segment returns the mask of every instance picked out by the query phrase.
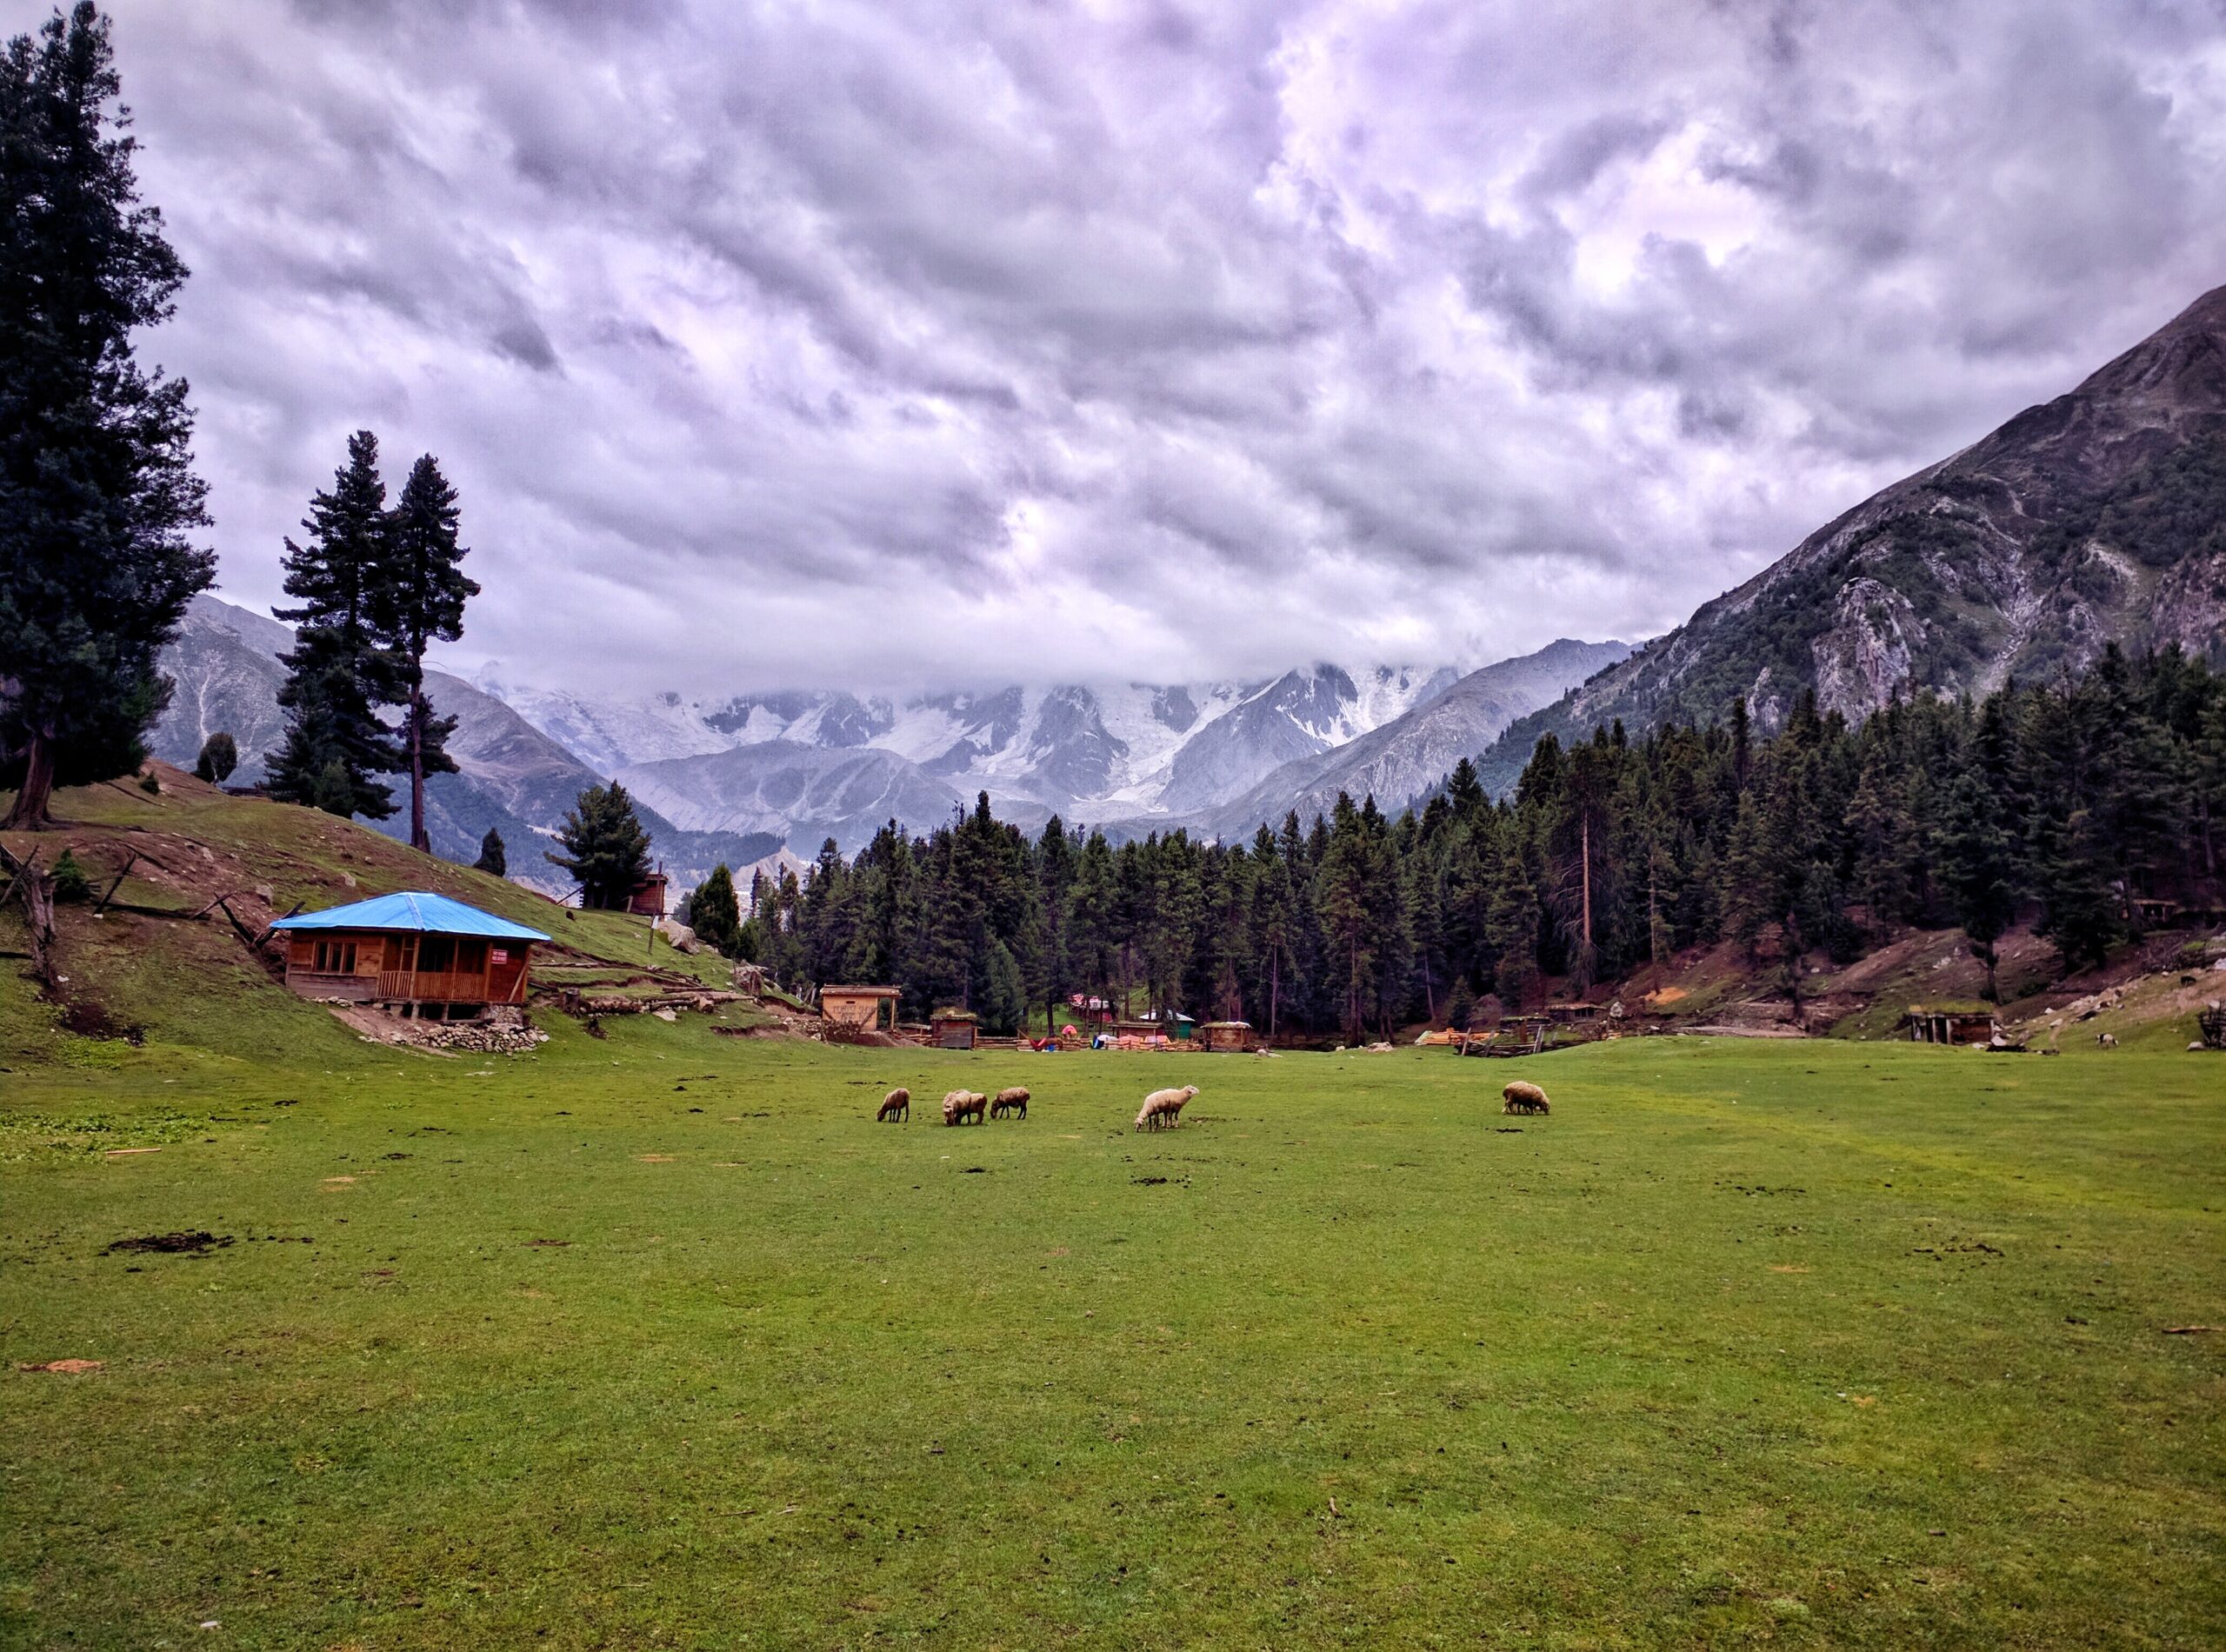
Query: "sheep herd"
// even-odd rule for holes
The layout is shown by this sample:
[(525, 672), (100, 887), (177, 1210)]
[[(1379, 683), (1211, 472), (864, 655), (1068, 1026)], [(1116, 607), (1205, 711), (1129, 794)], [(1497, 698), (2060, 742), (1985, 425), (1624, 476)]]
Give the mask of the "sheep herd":
[[(1025, 1122), (1032, 1093), (1028, 1089), (1016, 1086), (1002, 1089), (993, 1097), (983, 1092), (962, 1089), (947, 1093), (942, 1102), (942, 1122), (947, 1126), (984, 1122), (987, 1119), (1013, 1116)], [(1196, 1085), (1156, 1091), (1147, 1096), (1134, 1124), (1137, 1130), (1169, 1129), (1178, 1127), (1183, 1108), (1199, 1093)], [(887, 1091), (876, 1113), (876, 1122), (909, 1122), (910, 1097), (909, 1088), (898, 1087)]]
[[(992, 1097), (984, 1093), (963, 1089), (951, 1090), (942, 1100), (942, 1117), (945, 1126), (984, 1122), (987, 1119), (1013, 1116), (1026, 1121), (1031, 1092), (1024, 1087), (1010, 1087)], [(1196, 1085), (1156, 1090), (1147, 1096), (1133, 1125), (1137, 1131), (1178, 1128), (1183, 1109), (1200, 1093)], [(1503, 1113), (1513, 1115), (1546, 1115), (1551, 1111), (1548, 1096), (1539, 1086), (1525, 1081), (1509, 1082), (1503, 1089)], [(909, 1122), (910, 1091), (900, 1086), (887, 1092), (876, 1112), (876, 1122)]]

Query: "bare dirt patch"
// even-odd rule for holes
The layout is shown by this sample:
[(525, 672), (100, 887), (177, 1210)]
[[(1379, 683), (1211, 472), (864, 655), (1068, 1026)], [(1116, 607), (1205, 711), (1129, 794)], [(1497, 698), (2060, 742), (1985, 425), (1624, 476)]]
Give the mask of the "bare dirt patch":
[(206, 1230), (190, 1230), (120, 1239), (104, 1247), (103, 1254), (133, 1253), (139, 1254), (203, 1255), (235, 1243), (232, 1235), (217, 1236)]

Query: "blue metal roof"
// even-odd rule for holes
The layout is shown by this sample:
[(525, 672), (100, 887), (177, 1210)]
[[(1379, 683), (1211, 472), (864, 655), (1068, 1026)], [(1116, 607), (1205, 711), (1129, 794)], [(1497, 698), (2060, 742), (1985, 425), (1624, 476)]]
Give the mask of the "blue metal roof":
[(550, 941), (549, 935), (506, 921), (443, 896), (429, 892), (401, 892), (280, 920), (271, 927), (276, 930), (360, 929), (458, 935), (522, 941)]

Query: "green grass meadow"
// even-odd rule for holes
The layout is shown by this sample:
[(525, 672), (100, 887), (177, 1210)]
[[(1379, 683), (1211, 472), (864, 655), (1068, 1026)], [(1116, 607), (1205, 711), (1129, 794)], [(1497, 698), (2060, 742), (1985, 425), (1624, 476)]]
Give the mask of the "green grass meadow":
[[(1514, 1064), (1423, 1051), (1276, 1058), (834, 1050), (642, 1018), (591, 1041), (569, 1022), (532, 1057), (437, 1059), (326, 1040), (297, 1069), (149, 1049), (0, 1074), (0, 1645), (28, 1647), (1074, 1647), (2216, 1646), (2226, 1641), (2226, 1334), (2166, 1334), (2226, 1322), (2226, 1067), (2169, 1043), (2009, 1059), (1887, 1044), (1634, 1039)], [(947, 1130), (932, 1116), (944, 1089), (1031, 1085), (1031, 1119)], [(1178, 1132), (1140, 1136), (1127, 1126), (1147, 1089), (1202, 1086)], [(115, 1240), (196, 1229), (233, 1240), (205, 1256), (108, 1252)], [(1550, 1118), (1502, 1117), (1496, 1089), (1519, 1073), (1551, 1091)], [(876, 1126), (874, 1102), (899, 1082), (920, 1096), (909, 1126)], [(64, 1357), (105, 1362), (80, 1376), (18, 1369)]]

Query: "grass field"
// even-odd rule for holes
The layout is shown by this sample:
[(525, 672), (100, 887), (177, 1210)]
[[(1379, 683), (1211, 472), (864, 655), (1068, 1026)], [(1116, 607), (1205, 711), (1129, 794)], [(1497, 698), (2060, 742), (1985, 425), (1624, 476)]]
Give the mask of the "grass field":
[[(697, 1018), (620, 1023), (599, 1043), (565, 1023), (536, 1056), (440, 1061), (331, 1041), (297, 1070), (143, 1049), (0, 1076), (1, 1644), (32, 1647), (1265, 1647), (1483, 1645), (2216, 1646), (2226, 1638), (2226, 1336), (2166, 1332), (2226, 1322), (2226, 1064), (2145, 1046), (2015, 1060), (1884, 1045), (1635, 1039), (1517, 1065), (1445, 1056), (1033, 1056), (846, 1050), (713, 1036)], [(882, 1088), (1034, 1087), (1034, 1117), (967, 1130), (870, 1122)], [(1140, 1137), (1125, 1127), (1145, 1089), (1182, 1081), (1203, 1087), (1178, 1133)], [(202, 1256), (108, 1251), (116, 1240), (197, 1229), (231, 1241)], [(1551, 1118), (1502, 1118), (1495, 1091), (1518, 1070), (1553, 1092)], [(19, 1369), (64, 1357), (103, 1361), (90, 1376)]]

